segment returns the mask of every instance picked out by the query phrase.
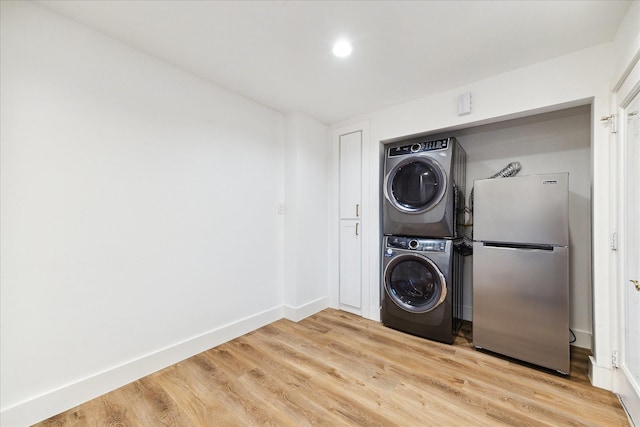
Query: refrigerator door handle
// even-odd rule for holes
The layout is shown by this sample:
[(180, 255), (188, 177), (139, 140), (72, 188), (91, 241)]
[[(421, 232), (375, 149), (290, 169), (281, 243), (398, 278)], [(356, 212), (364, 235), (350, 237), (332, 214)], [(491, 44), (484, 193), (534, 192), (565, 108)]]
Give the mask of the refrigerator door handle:
[(524, 244), (513, 243), (493, 242), (483, 242), (483, 247), (489, 247), (510, 249), (525, 250), (536, 250), (553, 251), (555, 247), (551, 245)]

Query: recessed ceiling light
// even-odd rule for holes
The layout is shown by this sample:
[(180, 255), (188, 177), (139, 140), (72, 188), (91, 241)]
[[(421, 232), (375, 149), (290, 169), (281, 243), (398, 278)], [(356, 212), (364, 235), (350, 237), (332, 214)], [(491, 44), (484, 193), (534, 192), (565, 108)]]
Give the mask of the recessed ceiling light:
[(345, 57), (349, 56), (352, 52), (352, 47), (350, 42), (344, 39), (341, 39), (336, 42), (333, 47), (332, 51), (335, 56), (340, 57)]

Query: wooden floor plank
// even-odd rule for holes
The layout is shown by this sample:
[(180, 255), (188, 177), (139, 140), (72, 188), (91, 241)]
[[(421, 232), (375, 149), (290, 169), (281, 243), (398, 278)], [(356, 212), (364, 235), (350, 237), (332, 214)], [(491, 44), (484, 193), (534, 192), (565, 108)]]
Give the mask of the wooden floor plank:
[[(239, 381), (245, 383), (248, 389), (253, 390), (255, 394), (268, 401), (281, 412), (292, 414), (295, 422), (299, 425), (301, 417), (312, 425), (321, 425), (325, 419), (323, 411), (319, 409), (315, 402), (308, 402), (305, 396), (308, 393), (301, 393), (310, 376), (288, 369), (281, 363), (269, 355), (264, 356), (257, 350), (248, 351), (245, 344), (239, 340), (226, 346), (227, 353), (238, 361), (247, 365), (247, 374), (239, 377)], [(241, 344), (238, 348), (234, 348), (236, 344)]]
[(472, 344), (472, 331), (468, 323), (462, 328), (453, 345), (447, 345), (408, 335), (385, 327), (379, 323), (334, 309), (326, 309), (297, 323), (283, 319), (209, 350), (42, 422), (35, 426), (235, 426), (271, 425), (276, 426), (468, 426), (629, 426), (626, 416), (615, 394), (591, 386), (587, 377), (588, 351), (572, 348), (571, 375), (564, 377), (488, 353), (475, 350)]
[[(344, 419), (356, 421), (358, 425), (389, 425), (390, 420), (386, 419), (383, 414), (378, 411), (372, 411), (370, 405), (377, 405), (378, 396), (352, 377), (348, 372), (335, 369), (328, 361), (331, 355), (325, 352), (325, 359), (319, 358), (305, 352), (300, 352), (287, 345), (268, 343), (266, 337), (262, 336), (255, 344), (259, 347), (261, 343), (265, 343), (263, 349), (265, 354), (278, 355), (277, 359), (292, 369), (304, 372), (309, 378), (308, 382), (310, 386), (309, 393), (317, 399), (323, 399), (326, 406), (325, 410)], [(258, 352), (253, 357), (260, 357), (262, 353)], [(242, 343), (242, 338), (236, 341)]]
[[(336, 338), (332, 338), (327, 334), (329, 338), (323, 348), (313, 344), (318, 342), (306, 336), (296, 336), (296, 339), (287, 339), (288, 334), (281, 334), (283, 342), (279, 345), (272, 343), (267, 339), (262, 339), (272, 350), (285, 355), (286, 353), (277, 349), (288, 343), (288, 354), (305, 354), (310, 360), (321, 359), (328, 366), (323, 370), (335, 376), (339, 375), (339, 380), (344, 381), (339, 390), (346, 393), (350, 396), (356, 395), (364, 402), (370, 401), (373, 406), (370, 410), (396, 414), (394, 422), (399, 423), (398, 414), (424, 412), (427, 404), (432, 405), (437, 403), (433, 397), (427, 402), (422, 399), (416, 399), (416, 393), (396, 393), (400, 386), (411, 380), (411, 376), (389, 376), (389, 367), (385, 361), (362, 353), (355, 348), (350, 348), (339, 343)], [(432, 421), (447, 421), (444, 410), (431, 414)], [(287, 321), (276, 323), (276, 327), (287, 330), (291, 324)], [(332, 377), (330, 387), (335, 391), (335, 381)], [(390, 421), (386, 421), (384, 425), (389, 425)]]

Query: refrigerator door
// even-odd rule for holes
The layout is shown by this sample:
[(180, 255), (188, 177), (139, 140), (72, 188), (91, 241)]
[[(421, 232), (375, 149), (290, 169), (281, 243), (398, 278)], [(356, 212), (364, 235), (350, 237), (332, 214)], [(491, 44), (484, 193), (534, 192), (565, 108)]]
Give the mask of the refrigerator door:
[(564, 373), (569, 373), (570, 360), (569, 349), (569, 307), (568, 266), (569, 252), (567, 247), (555, 247), (550, 250), (509, 248), (488, 246), (480, 242), (474, 242), (473, 279), (473, 341), (475, 346)]
[(515, 243), (565, 246), (569, 245), (568, 228), (568, 173), (559, 173), (495, 179), (476, 180), (474, 184), (474, 240)]

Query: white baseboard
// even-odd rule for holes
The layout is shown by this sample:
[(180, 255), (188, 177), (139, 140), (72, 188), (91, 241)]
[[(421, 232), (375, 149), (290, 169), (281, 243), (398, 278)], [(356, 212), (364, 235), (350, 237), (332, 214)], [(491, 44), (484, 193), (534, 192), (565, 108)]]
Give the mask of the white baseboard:
[(79, 381), (66, 385), (0, 411), (0, 425), (4, 427), (21, 427), (31, 425), (74, 407), (145, 376), (259, 328), (282, 318), (284, 307), (280, 306), (220, 327), (200, 335), (91, 376)]
[(596, 387), (602, 388), (608, 390), (612, 391), (613, 381), (613, 373), (611, 368), (598, 365), (596, 361), (593, 356), (589, 356), (589, 369), (588, 374), (591, 384)]
[(572, 329), (576, 339), (575, 342), (571, 343), (571, 347), (572, 346), (588, 349), (592, 349), (592, 333), (576, 329)]
[(287, 305), (283, 305), (283, 313), (285, 318), (294, 322), (297, 322), (326, 308), (330, 307), (330, 301), (328, 297), (324, 297), (298, 307), (294, 307)]

